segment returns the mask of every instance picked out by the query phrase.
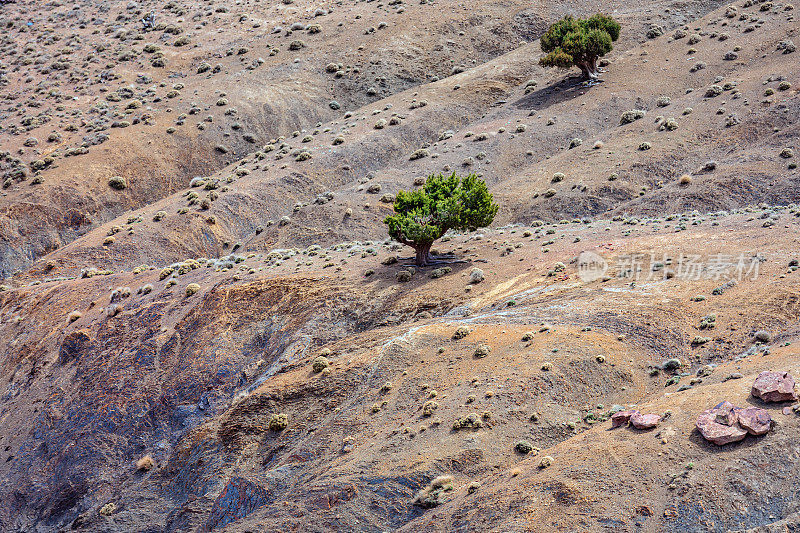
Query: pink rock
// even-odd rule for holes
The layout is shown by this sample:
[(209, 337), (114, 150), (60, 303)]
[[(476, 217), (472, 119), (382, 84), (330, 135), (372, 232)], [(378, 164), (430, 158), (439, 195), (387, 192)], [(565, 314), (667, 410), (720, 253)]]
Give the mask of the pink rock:
[(722, 445), (738, 441), (744, 439), (748, 432), (737, 424), (739, 409), (729, 402), (725, 401), (712, 408), (704, 411), (697, 417), (696, 426), (704, 438), (710, 442), (718, 445)]
[(657, 426), (661, 419), (660, 415), (654, 414), (642, 414), (638, 412), (631, 416), (630, 421), (633, 426), (638, 429), (649, 429), (653, 428)]
[(737, 423), (738, 417), (738, 413), (741, 409), (728, 401), (724, 401), (714, 407), (715, 413), (715, 422), (727, 426), (733, 426)]
[(636, 410), (624, 410), (613, 414), (611, 418), (612, 422), (612, 428), (615, 428), (624, 425), (628, 424), (632, 416), (640, 412)]
[(749, 407), (738, 412), (738, 421), (739, 425), (753, 435), (762, 435), (767, 433), (771, 428), (772, 419), (770, 415), (766, 410), (754, 407)]
[(764, 371), (759, 374), (752, 387), (751, 392), (752, 395), (761, 399), (766, 402), (779, 402), (796, 400), (797, 396), (794, 390), (795, 386), (794, 378), (787, 372), (780, 372)]

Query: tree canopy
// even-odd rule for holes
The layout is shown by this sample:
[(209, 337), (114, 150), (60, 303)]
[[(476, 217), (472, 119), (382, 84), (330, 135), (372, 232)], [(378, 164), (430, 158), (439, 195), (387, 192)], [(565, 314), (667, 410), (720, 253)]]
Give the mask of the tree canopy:
[(388, 227), (390, 237), (401, 243), (413, 247), (416, 253), (416, 265), (423, 266), (428, 263), (430, 250), (433, 242), (441, 237), (449, 230), (471, 231), (491, 224), (498, 209), (484, 181), (473, 174), (461, 178), (454, 173), (448, 176), (440, 174), (429, 176), (423, 188), (410, 191), (399, 191), (394, 202), (394, 214), (383, 220)]
[(587, 19), (578, 19), (568, 16), (550, 26), (547, 32), (542, 36), (540, 41), (542, 50), (546, 55), (540, 59), (541, 66), (554, 66), (564, 68), (575, 66), (579, 67), (587, 79), (597, 79), (597, 59), (612, 50), (612, 42), (616, 41), (619, 37), (621, 26), (611, 17), (598, 13)]

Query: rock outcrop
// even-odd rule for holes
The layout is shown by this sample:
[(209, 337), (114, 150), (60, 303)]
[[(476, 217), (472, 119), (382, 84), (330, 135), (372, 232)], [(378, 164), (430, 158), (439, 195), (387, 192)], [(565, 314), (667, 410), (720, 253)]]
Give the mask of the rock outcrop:
[(611, 418), (612, 422), (612, 429), (629, 423), (637, 429), (650, 429), (656, 427), (662, 418), (656, 414), (643, 414), (637, 410), (625, 410), (613, 414)]
[(724, 445), (744, 439), (748, 433), (754, 435), (762, 435), (768, 432), (771, 427), (772, 419), (766, 410), (754, 407), (743, 409), (738, 407), (727, 401), (723, 401), (712, 408), (704, 411), (697, 417), (696, 426), (702, 436), (708, 441), (718, 445)]
[(752, 395), (761, 399), (766, 402), (774, 402), (793, 401), (797, 399), (797, 395), (795, 392), (795, 383), (793, 377), (787, 372), (764, 371), (759, 374), (752, 387), (751, 392)]

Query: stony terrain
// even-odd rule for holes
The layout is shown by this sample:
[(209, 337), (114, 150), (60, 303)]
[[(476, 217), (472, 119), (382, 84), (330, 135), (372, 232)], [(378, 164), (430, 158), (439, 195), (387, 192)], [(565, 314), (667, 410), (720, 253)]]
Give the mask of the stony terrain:
[[(5, 345), (0, 364), (0, 525), (3, 531), (696, 531), (785, 531), (800, 525), (797, 503), (800, 420), (792, 400), (769, 404), (751, 395), (751, 386), (763, 370), (800, 375), (800, 272), (800, 155), (798, 23), (793, 5), (781, 2), (523, 3), (393, 2), (122, 2), (22, 2), (0, 4), (0, 337)], [(480, 174), (502, 207), (490, 229), (448, 235), (435, 246), (438, 264), (410, 268), (410, 250), (388, 240), (383, 222), (398, 190), (414, 188), (438, 171)], [(563, 14), (591, 14), (601, 8), (624, 25), (599, 84), (589, 86), (567, 71), (539, 67), (539, 35)], [(705, 440), (695, 427), (698, 415), (723, 401), (764, 409), (771, 418), (768, 432), (720, 447)], [(653, 429), (612, 428), (612, 414), (631, 409), (656, 416)], [(600, 256), (608, 268), (588, 277), (583, 260)]]

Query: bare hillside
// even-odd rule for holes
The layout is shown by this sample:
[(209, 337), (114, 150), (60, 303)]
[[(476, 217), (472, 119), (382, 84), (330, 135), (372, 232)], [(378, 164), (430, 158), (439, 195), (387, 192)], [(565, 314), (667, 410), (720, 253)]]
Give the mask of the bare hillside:
[[(0, 336), (0, 530), (12, 532), (495, 531), (793, 531), (800, 523), (797, 506), (800, 409), (793, 379), (800, 375), (800, 226), (798, 22), (792, 4), (777, 2), (530, 3), (245, 1), (22, 2), (0, 1)], [(404, 190), (425, 190), (433, 173), (481, 177), (499, 208), (492, 222), (448, 231), (434, 243), (429, 265), (417, 266), (411, 249), (389, 238), (384, 218), (400, 208)], [(586, 82), (574, 71), (540, 66), (543, 34), (558, 18), (611, 14), (623, 27), (595, 82)]]

